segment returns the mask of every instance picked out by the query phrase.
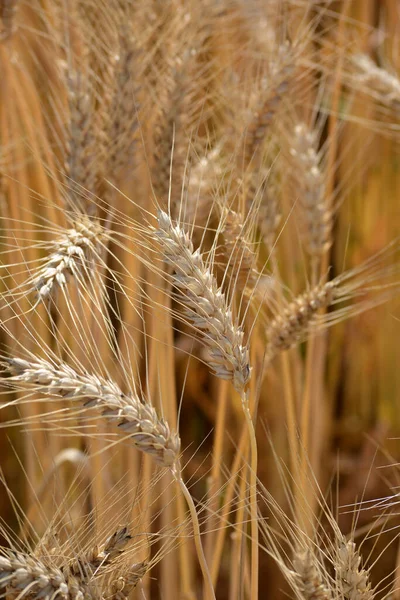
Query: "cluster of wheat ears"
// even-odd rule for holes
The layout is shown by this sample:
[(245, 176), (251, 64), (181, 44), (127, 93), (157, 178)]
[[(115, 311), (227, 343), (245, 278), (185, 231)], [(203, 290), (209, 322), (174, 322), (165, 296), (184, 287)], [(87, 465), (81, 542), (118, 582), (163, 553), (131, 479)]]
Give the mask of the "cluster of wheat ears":
[(0, 0), (0, 363), (1, 367), (0, 428), (0, 597), (7, 600), (244, 599), (294, 597), (304, 600), (367, 600), (399, 597), (395, 468), (374, 473), (373, 455), (380, 442), (388, 465), (397, 448), (385, 442), (399, 431), (398, 311), (395, 303), (400, 290), (399, 198), (400, 84), (400, 7), (394, 0)]

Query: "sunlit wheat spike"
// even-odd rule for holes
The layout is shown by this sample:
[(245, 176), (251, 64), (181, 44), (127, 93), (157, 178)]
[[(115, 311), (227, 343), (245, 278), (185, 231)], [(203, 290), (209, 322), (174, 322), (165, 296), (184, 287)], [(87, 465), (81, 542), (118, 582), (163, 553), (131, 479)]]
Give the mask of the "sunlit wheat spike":
[(352, 61), (355, 71), (355, 77), (358, 85), (363, 84), (371, 95), (378, 99), (381, 104), (394, 110), (396, 114), (400, 114), (400, 79), (395, 75), (383, 68), (379, 67), (372, 61), (370, 57), (364, 54), (357, 54), (352, 57)]
[(242, 391), (250, 379), (249, 352), (247, 346), (243, 344), (244, 333), (241, 327), (234, 322), (231, 310), (224, 293), (218, 285), (215, 277), (205, 264), (199, 249), (195, 250), (188, 234), (177, 224), (173, 224), (169, 215), (163, 211), (158, 212), (158, 228), (154, 230), (154, 234), (157, 239), (166, 262), (173, 268), (174, 273), (172, 277), (173, 283), (184, 294), (181, 301), (185, 306), (185, 316), (202, 335), (204, 343), (208, 351), (207, 362), (218, 377), (232, 381), (236, 389)]
[(139, 450), (152, 456), (155, 462), (161, 466), (170, 467), (177, 462), (180, 449), (180, 440), (178, 435), (171, 432), (168, 425), (163, 419), (158, 417), (155, 408), (143, 401), (133, 393), (126, 394), (112, 381), (87, 373), (79, 374), (67, 364), (61, 363), (54, 365), (44, 360), (29, 361), (19, 358), (7, 358), (2, 360), (4, 368), (11, 376), (7, 379), (7, 383), (14, 388), (24, 388), (32, 389), (47, 396), (61, 397), (80, 401), (85, 409), (93, 408), (102, 418), (118, 427), (120, 431), (127, 434), (135, 446)]
[(305, 551), (307, 552), (299, 553), (293, 561), (293, 566), (295, 570), (294, 576), (294, 580), (297, 585), (302, 598), (305, 600), (333, 600), (332, 591), (327, 586), (320, 574), (320, 568), (317, 562), (313, 558), (311, 551)]
[(17, 9), (18, 0), (0, 0), (0, 17), (1, 21), (0, 38), (0, 42), (5, 40), (13, 34), (15, 30), (15, 17)]
[(303, 223), (303, 238), (307, 252), (312, 256), (319, 256), (328, 250), (332, 243), (332, 211), (328, 209), (326, 202), (325, 187), (325, 176), (321, 169), (317, 143), (318, 143), (317, 132), (308, 127), (302, 121), (295, 126), (290, 142), (291, 167), (293, 170), (295, 190), (301, 210), (301, 216)]
[(0, 589), (7, 599), (14, 600), (18, 598), (29, 598), (33, 600), (52, 600), (56, 598), (62, 598), (62, 600), (82, 600), (86, 598), (97, 598), (97, 595), (88, 594), (88, 590), (86, 586), (79, 584), (73, 576), (66, 574), (59, 568), (47, 565), (46, 561), (21, 552), (3, 551), (4, 555), (0, 556)]
[(71, 277), (77, 280), (88, 279), (95, 265), (99, 263), (101, 254), (108, 238), (108, 234), (101, 224), (82, 215), (80, 219), (75, 221), (72, 227), (51, 243), (49, 254), (44, 265), (29, 279), (29, 285), (37, 292), (39, 300), (45, 300), (53, 296), (57, 289), (63, 289)]
[(338, 549), (335, 564), (336, 577), (340, 595), (345, 600), (372, 600), (374, 593), (371, 582), (369, 580), (369, 572), (362, 567), (361, 557), (354, 542), (350, 540), (344, 540)]

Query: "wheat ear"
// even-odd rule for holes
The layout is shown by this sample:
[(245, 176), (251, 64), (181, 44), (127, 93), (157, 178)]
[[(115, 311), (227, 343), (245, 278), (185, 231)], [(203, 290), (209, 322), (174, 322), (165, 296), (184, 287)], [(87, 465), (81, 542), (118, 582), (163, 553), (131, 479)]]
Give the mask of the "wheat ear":
[(128, 434), (135, 446), (141, 451), (152, 456), (156, 463), (164, 467), (170, 467), (178, 460), (180, 449), (180, 440), (178, 435), (170, 431), (168, 424), (163, 419), (158, 417), (154, 407), (141, 399), (134, 393), (124, 394), (116, 383), (93, 374), (85, 373), (79, 374), (71, 367), (64, 363), (60, 363), (56, 366), (44, 360), (29, 361), (19, 358), (3, 358), (2, 363), (6, 370), (11, 375), (6, 382), (16, 388), (20, 386), (32, 388), (46, 395), (79, 400), (86, 409), (92, 408), (102, 417)]
[(240, 293), (247, 287), (255, 288), (260, 277), (260, 274), (256, 269), (257, 255), (255, 250), (256, 245), (252, 244), (248, 224), (244, 222), (240, 215), (233, 210), (228, 208), (223, 208), (221, 216), (222, 227), (227, 265), (233, 283), (233, 287)]
[(328, 307), (337, 296), (337, 291), (338, 285), (333, 281), (318, 286), (311, 290), (300, 295), (269, 323), (266, 332), (268, 341), (267, 350), (267, 357), (270, 360), (279, 352), (290, 348), (301, 340), (304, 334), (308, 329), (311, 322), (321, 308)]
[(89, 74), (81, 71), (71, 71), (67, 76), (67, 90), (70, 116), (68, 126), (65, 162), (64, 167), (66, 178), (66, 184), (70, 189), (70, 194), (72, 198), (72, 205), (82, 205), (82, 212), (93, 212), (95, 207), (91, 204), (82, 203), (82, 190), (95, 193), (98, 181), (99, 158), (105, 154), (102, 148), (103, 134), (101, 127), (101, 121), (95, 113), (94, 102)]
[(235, 388), (241, 393), (250, 379), (249, 353), (248, 349), (243, 343), (244, 332), (233, 320), (231, 311), (225, 296), (212, 273), (206, 266), (199, 250), (194, 250), (192, 242), (188, 234), (178, 224), (174, 225), (169, 215), (163, 211), (158, 212), (158, 228), (154, 230), (154, 234), (159, 243), (166, 262), (174, 268), (173, 283), (183, 294), (182, 302), (185, 306), (185, 315), (197, 330), (202, 332), (203, 340), (208, 350), (208, 364), (218, 377), (232, 381)]
[(28, 285), (37, 291), (39, 301), (48, 299), (53, 296), (57, 289), (63, 289), (71, 276), (78, 281), (89, 278), (95, 264), (99, 262), (101, 253), (108, 238), (108, 234), (101, 224), (82, 215), (74, 222), (73, 226), (57, 239), (51, 243), (49, 253), (44, 265), (28, 280)]
[(340, 597), (346, 600), (372, 600), (374, 593), (369, 577), (369, 572), (362, 567), (361, 557), (353, 541), (343, 539), (337, 552), (335, 563), (335, 568)]
[(317, 144), (318, 140), (316, 131), (308, 128), (306, 124), (301, 122), (296, 125), (291, 138), (290, 153), (293, 172), (295, 176), (295, 191), (298, 198), (303, 224), (303, 232), (305, 247), (310, 256), (321, 256), (330, 248), (332, 241), (331, 235), (332, 229), (332, 211), (328, 209), (326, 201), (325, 178), (320, 166), (320, 159)]
[[(310, 332), (310, 325), (314, 324), (320, 328), (327, 327), (334, 324), (345, 317), (354, 316), (378, 305), (398, 293), (400, 284), (397, 278), (399, 270), (397, 263), (390, 265), (389, 260), (397, 259), (400, 240), (397, 238), (386, 247), (365, 261), (359, 266), (344, 272), (329, 282), (319, 284), (298, 296), (277, 314), (267, 326), (266, 333), (268, 339), (267, 350), (267, 359), (271, 360), (278, 352), (288, 349), (304, 339), (305, 335)], [(365, 298), (352, 306), (339, 308), (324, 316), (318, 321), (318, 312), (323, 309), (361, 296)], [(371, 298), (367, 297), (371, 292)]]
[(269, 129), (288, 89), (295, 70), (294, 55), (292, 46), (288, 43), (281, 44), (277, 51), (276, 61), (272, 67), (269, 79), (263, 88), (260, 89), (254, 100), (250, 109), (251, 115), (246, 128), (242, 162), (247, 167), (255, 157), (259, 155)]
[(328, 587), (321, 576), (319, 566), (313, 558), (311, 551), (307, 549), (307, 551), (299, 553), (293, 561), (294, 573), (294, 580), (302, 597), (305, 600), (333, 600), (332, 592)]
[(137, 56), (137, 51), (134, 38), (127, 29), (126, 24), (122, 24), (119, 39), (119, 59), (115, 71), (115, 87), (110, 109), (107, 135), (108, 139), (107, 165), (109, 176), (113, 182), (121, 180), (125, 171), (133, 162), (135, 141), (134, 137), (137, 126), (137, 106), (135, 97), (138, 91), (133, 78)]
[(78, 582), (72, 575), (63, 573), (62, 569), (47, 566), (44, 561), (24, 553), (8, 551), (5, 556), (0, 556), (0, 591), (4, 590), (6, 597), (10, 600), (20, 599), (26, 597), (35, 600), (53, 600), (59, 596), (63, 600), (82, 600), (87, 597), (91, 598), (95, 597), (88, 593), (87, 587)]
[(84, 556), (80, 556), (68, 565), (69, 572), (78, 578), (85, 577), (90, 577), (104, 567), (109, 565), (122, 554), (133, 537), (129, 534), (126, 526), (114, 532), (106, 541), (102, 548), (94, 547), (89, 553), (85, 553)]

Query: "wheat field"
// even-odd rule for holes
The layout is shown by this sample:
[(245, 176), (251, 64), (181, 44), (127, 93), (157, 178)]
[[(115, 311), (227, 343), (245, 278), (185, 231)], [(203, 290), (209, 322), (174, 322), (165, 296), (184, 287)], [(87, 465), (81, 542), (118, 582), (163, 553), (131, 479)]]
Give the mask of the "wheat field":
[(9, 600), (240, 600), (296, 598), (300, 600), (398, 600), (400, 596), (399, 494), (400, 434), (400, 4), (393, 0), (0, 0), (0, 367), (0, 597)]

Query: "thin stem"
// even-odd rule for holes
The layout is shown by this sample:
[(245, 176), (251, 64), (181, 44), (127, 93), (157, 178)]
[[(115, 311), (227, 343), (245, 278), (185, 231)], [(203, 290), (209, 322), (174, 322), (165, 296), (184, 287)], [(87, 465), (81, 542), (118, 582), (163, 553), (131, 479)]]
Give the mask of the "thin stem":
[(186, 500), (191, 516), (194, 535), (194, 540), (200, 567), (203, 575), (205, 588), (206, 592), (205, 597), (209, 600), (216, 600), (214, 589), (209, 569), (208, 568), (201, 542), (201, 534), (197, 512), (192, 498), (187, 487), (186, 486), (176, 464), (172, 470), (173, 475), (181, 490)]
[(251, 561), (251, 600), (258, 600), (259, 551), (258, 532), (257, 488), (257, 471), (258, 457), (256, 437), (254, 426), (248, 403), (248, 399), (244, 393), (241, 399), (244, 413), (249, 433), (250, 441), (250, 492), (249, 496), (251, 520), (251, 542), (252, 546)]

